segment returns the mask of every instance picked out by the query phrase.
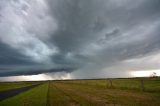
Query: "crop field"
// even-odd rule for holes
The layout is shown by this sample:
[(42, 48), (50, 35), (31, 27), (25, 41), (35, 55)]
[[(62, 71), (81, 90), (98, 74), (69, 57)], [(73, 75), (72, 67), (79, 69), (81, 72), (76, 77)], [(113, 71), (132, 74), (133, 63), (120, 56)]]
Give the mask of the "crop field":
[(31, 89), (9, 98), (4, 100), (0, 101), (0, 106), (159, 106), (160, 104), (160, 78), (133, 78), (131, 79), (110, 79), (88, 80), (72, 80), (50, 81), (46, 81), (40, 85)]

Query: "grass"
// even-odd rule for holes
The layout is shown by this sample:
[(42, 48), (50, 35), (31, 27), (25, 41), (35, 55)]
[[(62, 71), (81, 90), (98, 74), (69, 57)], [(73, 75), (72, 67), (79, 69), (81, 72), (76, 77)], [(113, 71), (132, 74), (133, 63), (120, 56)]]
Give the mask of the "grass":
[[(36, 106), (34, 105), (41, 106), (107, 106), (159, 106), (160, 104), (160, 78), (155, 78), (151, 79), (147, 78), (143, 78), (144, 87), (144, 91), (142, 91), (142, 84), (141, 82), (142, 78), (135, 78), (133, 79), (116, 79), (88, 80), (72, 80), (64, 81), (66, 80), (60, 81), (50, 81), (40, 86), (27, 91), (20, 94), (14, 97), (5, 100), (1, 102), (0, 101), (0, 106)], [(112, 86), (111, 84), (112, 81)]]
[(87, 101), (82, 97), (78, 96), (73, 92), (72, 92), (69, 90), (62, 84), (62, 86), (60, 85), (59, 87), (59, 83), (50, 83), (48, 95), (48, 106), (54, 106), (56, 103), (56, 106), (73, 106), (80, 105), (84, 105), (88, 106), (89, 104), (89, 100)]
[(46, 84), (43, 84), (37, 87), (33, 88), (30, 90), (24, 92), (20, 94), (18, 94), (18, 95), (2, 101), (0, 102), (0, 106), (46, 106), (47, 101), (47, 97), (48, 83), (44, 83)]
[[(119, 80), (116, 80), (116, 83), (113, 82), (114, 86), (117, 84), (117, 88), (111, 88), (100, 86), (96, 84), (94, 86), (93, 83), (94, 82), (100, 82), (100, 85), (105, 81), (101, 80), (79, 80), (77, 81), (56, 81), (51, 82), (50, 86), (50, 90), (51, 89), (53, 90), (49, 92), (50, 96), (48, 97), (50, 98), (49, 103), (50, 105), (48, 106), (53, 106), (55, 102), (56, 104), (56, 106), (71, 106), (71, 104), (73, 104), (79, 106), (97, 106), (116, 105), (120, 105), (125, 106), (123, 105), (132, 106), (156, 106), (160, 104), (159, 98), (151, 94), (153, 93), (146, 91), (143, 92), (136, 89), (129, 89), (127, 86), (127, 89), (119, 89), (121, 88), (123, 84), (119, 84), (117, 81)], [(126, 81), (124, 81), (124, 83), (129, 83)], [(58, 93), (53, 93), (55, 92), (60, 92)], [(91, 82), (92, 82), (92, 83), (88, 83)], [(160, 92), (155, 92), (158, 93)]]
[(2, 91), (16, 88), (27, 86), (32, 85), (38, 83), (36, 82), (0, 82), (0, 91)]
[[(94, 86), (102, 88), (120, 89), (128, 90), (132, 90), (141, 91), (142, 89), (141, 84), (141, 80), (143, 80), (144, 84), (145, 91), (150, 92), (160, 92), (160, 78), (155, 78), (151, 79), (147, 78), (135, 78), (129, 79), (129, 78), (127, 79), (110, 79), (94, 80), (78, 80), (62, 81), (65, 83), (76, 84), (92, 86), (94, 87)], [(112, 86), (111, 84), (112, 81)]]

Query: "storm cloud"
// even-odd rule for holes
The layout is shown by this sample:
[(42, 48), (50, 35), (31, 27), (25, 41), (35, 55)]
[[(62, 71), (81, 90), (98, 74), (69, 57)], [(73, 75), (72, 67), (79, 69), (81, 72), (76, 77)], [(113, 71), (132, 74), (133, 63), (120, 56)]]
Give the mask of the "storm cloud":
[(159, 69), (160, 49), (160, 31), (159, 33), (160, 25), (160, 0), (93, 0), (21, 0), (1, 0), (0, 3), (0, 76), (30, 75), (46, 73), (49, 75), (49, 73), (60, 72), (64, 72), (73, 74), (74, 78), (84, 78), (107, 77), (111, 77), (128, 76), (127, 72), (131, 70)]

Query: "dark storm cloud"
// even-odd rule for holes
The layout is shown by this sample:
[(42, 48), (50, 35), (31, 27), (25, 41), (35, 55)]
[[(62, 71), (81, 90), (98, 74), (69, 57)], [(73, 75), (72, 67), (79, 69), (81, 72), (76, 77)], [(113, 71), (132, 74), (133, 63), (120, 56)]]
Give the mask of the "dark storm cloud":
[[(52, 38), (53, 38), (53, 42), (57, 45), (62, 52), (76, 51), (81, 50), (84, 46), (85, 45), (91, 42), (98, 36), (96, 32), (92, 29), (95, 29), (96, 27), (102, 27), (100, 26), (102, 25), (98, 26), (95, 25), (99, 14), (101, 15), (101, 10), (103, 10), (103, 8), (100, 8), (101, 2), (100, 3), (95, 1), (83, 1), (85, 0), (79, 1), (74, 1), (66, 0), (68, 1), (63, 0), (59, 1), (57, 0), (56, 2), (51, 0), (50, 1), (50, 6), (52, 15), (57, 19), (59, 28)], [(100, 29), (98, 28), (95, 30)], [(53, 4), (56, 3), (55, 5)]]
[[(158, 0), (150, 1), (124, 1), (126, 0), (118, 1), (108, 1), (104, 0), (96, 1), (77, 1), (63, 0), (55, 2), (55, 0), (52, 6), (52, 1), (49, 3), (52, 10), (53, 15), (57, 20), (60, 28), (52, 38), (53, 42), (59, 48), (64, 57), (67, 52), (72, 53), (78, 54), (85, 51), (89, 51), (91, 47), (86, 49), (86, 46), (96, 42), (100, 38), (104, 36), (103, 42), (110, 42), (100, 50), (94, 52), (98, 52), (98, 54), (95, 53), (93, 57), (90, 58), (99, 58), (100, 63), (107, 62), (112, 61), (110, 60), (118, 61), (140, 55), (144, 55), (154, 50), (158, 47), (159, 43), (159, 34), (156, 28), (160, 26), (158, 24), (153, 32), (149, 32), (146, 30), (150, 30), (150, 25), (151, 27), (155, 23), (159, 23), (159, 19), (160, 15), (159, 10), (160, 10), (159, 6), (160, 2)], [(116, 41), (118, 43), (114, 46), (113, 46)], [(60, 60), (64, 60), (62, 61), (65, 62), (64, 58)], [(55, 6), (54, 3), (58, 3)], [(147, 27), (145, 28), (139, 28), (141, 27)], [(133, 42), (132, 39), (136, 39)], [(91, 59), (92, 62), (95, 59)], [(108, 44), (111, 45), (112, 46), (108, 46)], [(102, 33), (106, 31), (106, 33)], [(129, 33), (129, 35), (126, 34)]]
[[(68, 71), (80, 70), (79, 75), (88, 75), (92, 73), (99, 73), (95, 70), (103, 70), (115, 66), (116, 71), (116, 64), (121, 64), (123, 61), (139, 57), (144, 57), (156, 52), (158, 55), (160, 48), (160, 35), (159, 31), (160, 25), (160, 1), (158, 0), (94, 0), (58, 0), (24, 1), (10, 2), (1, 0), (1, 2), (6, 6), (0, 5), (0, 40), (0, 56), (0, 64), (8, 67), (12, 64), (19, 66), (23, 64), (26, 68), (17, 68), (13, 67), (9, 70), (4, 71), (5, 67), (4, 66), (0, 68), (0, 76), (41, 74), (39, 73), (48, 72)], [(33, 67), (29, 64), (35, 65), (36, 69), (28, 68), (26, 67)], [(41, 69), (40, 65), (50, 68)], [(14, 18), (7, 18), (11, 15)], [(64, 67), (70, 67), (64, 69)]]
[(8, 76), (13, 76), (28, 75), (33, 75), (45, 73), (58, 72), (72, 72), (73, 70), (77, 70), (76, 69), (72, 67), (72, 68), (67, 67), (65, 68), (66, 67), (62, 68), (48, 69), (44, 69), (41, 67), (42, 68), (39, 67), (38, 69), (34, 69), (34, 67), (31, 68), (33, 69), (28, 68), (28, 69), (15, 70), (11, 72), (12, 71), (9, 71), (13, 69), (9, 69), (4, 71), (0, 71), (0, 75), (1, 77)]
[(0, 52), (1, 50), (0, 55), (0, 66), (7, 65), (18, 65), (29, 64), (27, 65), (31, 64), (35, 64), (34, 63), (33, 61), (28, 59), (27, 56), (24, 55), (19, 53), (17, 50), (13, 49), (7, 45), (0, 42)]

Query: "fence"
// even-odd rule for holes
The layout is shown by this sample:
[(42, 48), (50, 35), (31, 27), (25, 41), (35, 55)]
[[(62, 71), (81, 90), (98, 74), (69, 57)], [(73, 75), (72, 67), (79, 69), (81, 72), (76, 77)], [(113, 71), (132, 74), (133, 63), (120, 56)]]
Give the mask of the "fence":
[(126, 89), (137, 90), (142, 91), (157, 92), (157, 91), (160, 92), (160, 78), (127, 78), (125, 79), (105, 79), (89, 80), (77, 80), (65, 81), (68, 83), (74, 84), (78, 84), (86, 86), (91, 86), (104, 88), (117, 89)]

